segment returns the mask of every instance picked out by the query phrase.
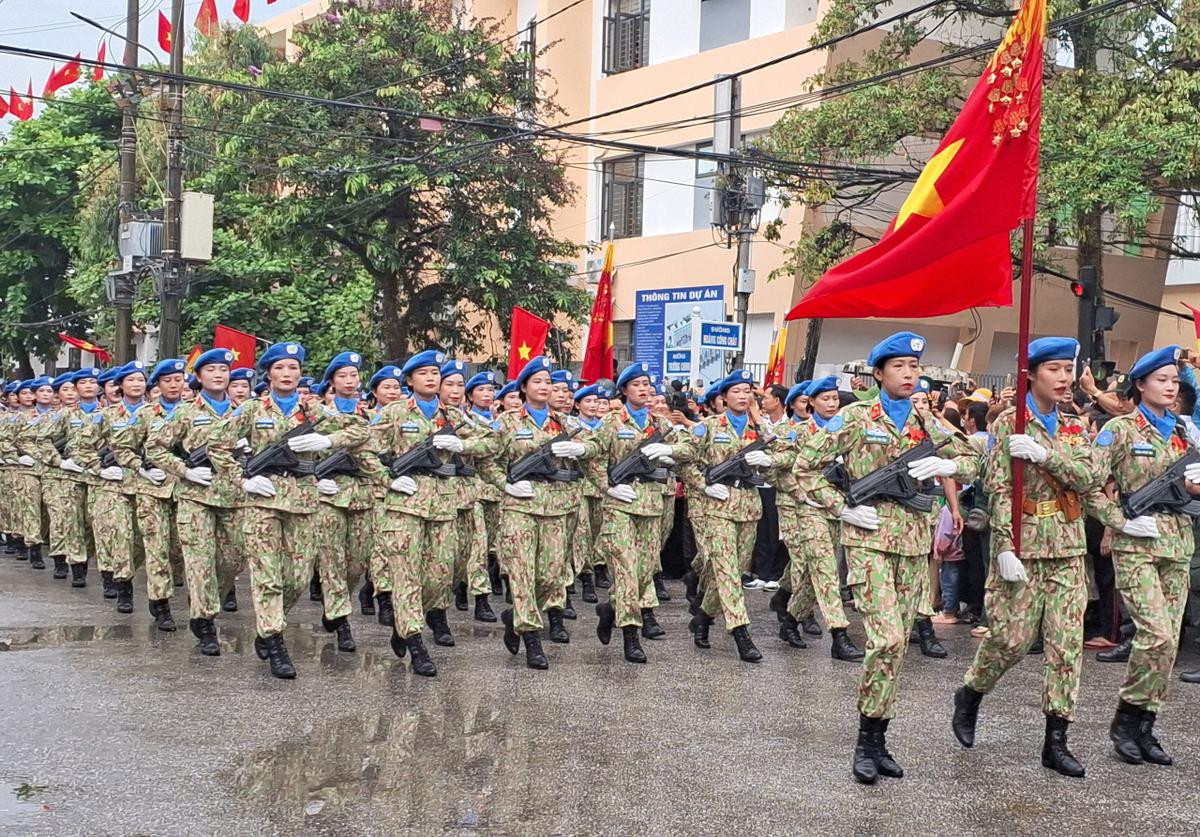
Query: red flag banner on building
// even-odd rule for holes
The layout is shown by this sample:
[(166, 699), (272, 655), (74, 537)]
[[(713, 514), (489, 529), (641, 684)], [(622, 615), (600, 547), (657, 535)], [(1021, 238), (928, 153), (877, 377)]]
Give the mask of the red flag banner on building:
[(77, 52), (75, 59), (62, 67), (53, 69), (44, 86), (43, 97), (51, 97), (59, 90), (79, 80), (81, 76), (80, 56)]
[(1200, 310), (1187, 303), (1180, 303), (1192, 313), (1196, 339), (1197, 350), (1200, 351)]
[(172, 26), (170, 21), (162, 11), (158, 12), (158, 24), (157, 35), (158, 43), (161, 49), (168, 53), (171, 53), (172, 33)]
[(1035, 213), (1044, 43), (1047, 21), (1046, 0), (1025, 0), (966, 102), (880, 241), (827, 271), (788, 315), (788, 319), (823, 317), (933, 317), (980, 306), (1006, 306), (1012, 304), (1011, 230)]
[(234, 354), (234, 360), (230, 368), (253, 368), (255, 364), (255, 357), (257, 340), (255, 336), (224, 325), (217, 325), (214, 331), (214, 337), (213, 344), (214, 348), (223, 348), (231, 350)]
[[(106, 59), (106, 42), (101, 41), (99, 47), (96, 61), (103, 65)], [(104, 75), (104, 68), (101, 66), (95, 66), (92, 71), (92, 80), (97, 81), (102, 79)]]
[(90, 353), (94, 355), (101, 363), (107, 364), (112, 362), (112, 358), (109, 352), (102, 347), (83, 339), (72, 337), (65, 333), (58, 333), (58, 337), (64, 342), (71, 346)]
[(32, 87), (32, 83), (30, 80), (27, 96), (23, 98), (10, 87), (10, 95), (9, 110), (13, 116), (22, 121), (26, 121), (32, 118), (34, 110)]
[(218, 34), (220, 30), (218, 11), (215, 0), (202, 0), (194, 25), (197, 31), (206, 37), (211, 38)]
[(543, 353), (551, 325), (549, 321), (535, 315), (518, 306), (513, 306), (512, 323), (510, 335), (510, 348), (507, 378), (512, 381), (530, 359)]
[(613, 377), (613, 308), (612, 291), (614, 247), (611, 240), (608, 245), (603, 268), (599, 282), (590, 320), (588, 338), (581, 373), (581, 379), (586, 382), (593, 383), (603, 378), (607, 379)]
[(249, 22), (250, 12), (250, 0), (235, 0), (233, 8), (233, 14), (244, 23)]
[(787, 331), (787, 326), (783, 325), (779, 330), (776, 339), (770, 349), (767, 368), (763, 383), (764, 388), (774, 385), (783, 385), (785, 374), (785, 350)]

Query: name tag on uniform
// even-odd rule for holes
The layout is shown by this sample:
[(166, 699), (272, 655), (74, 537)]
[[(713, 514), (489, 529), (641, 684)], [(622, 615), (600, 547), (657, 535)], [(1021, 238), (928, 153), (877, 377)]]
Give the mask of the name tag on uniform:
[(714, 442), (729, 442), (730, 438), (729, 434), (719, 432), (714, 434), (713, 438)]
[(887, 444), (889, 441), (889, 434), (885, 431), (871, 428), (867, 428), (865, 436), (865, 442), (869, 444)]
[(255, 429), (274, 429), (276, 425), (274, 419), (256, 419), (255, 424)]
[(1132, 445), (1131, 452), (1134, 457), (1152, 457), (1154, 454), (1154, 450), (1153, 446), (1147, 443), (1136, 443)]
[(165, 420), (157, 420), (152, 424), (150, 429), (156, 431), (161, 429), (165, 424)]
[(202, 415), (193, 417), (193, 426), (197, 426), (210, 425), (212, 421), (211, 417)]
[(98, 414), (94, 414), (92, 419), (94, 423), (98, 424), (102, 422), (103, 418), (102, 414), (96, 413)]
[(83, 421), (79, 419), (72, 419), (69, 423), (71, 427), (76, 428), (81, 428), (83, 425)]
[(414, 422), (406, 422), (401, 424), (400, 429), (401, 433), (416, 433), (420, 431), (419, 425)]
[(515, 432), (514, 437), (517, 439), (529, 439), (533, 438), (533, 431), (529, 429), (520, 429)]
[(114, 429), (119, 429), (126, 428), (131, 424), (130, 420), (121, 420), (113, 423)]
[(633, 431), (627, 429), (623, 429), (618, 431), (616, 435), (618, 439), (632, 439), (636, 436)]

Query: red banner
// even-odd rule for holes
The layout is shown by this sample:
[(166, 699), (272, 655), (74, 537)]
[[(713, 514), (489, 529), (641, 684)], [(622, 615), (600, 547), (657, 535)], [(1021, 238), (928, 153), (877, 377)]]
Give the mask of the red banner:
[(214, 348), (225, 348), (234, 352), (234, 360), (230, 368), (253, 368), (255, 364), (255, 357), (257, 340), (255, 336), (224, 325), (217, 325), (214, 331), (214, 337), (213, 344)]
[(551, 323), (533, 314), (518, 306), (514, 306), (510, 336), (510, 351), (507, 378), (512, 381), (531, 358), (543, 354)]
[(65, 333), (59, 333), (58, 336), (61, 340), (71, 346), (90, 353), (94, 355), (101, 363), (108, 364), (112, 362), (112, 358), (109, 352), (102, 347), (83, 339), (71, 337)]
[(607, 379), (613, 377), (613, 305), (612, 296), (613, 262), (614, 251), (612, 241), (607, 246), (607, 252), (592, 311), (587, 344), (580, 378), (586, 382), (593, 383), (603, 378)]

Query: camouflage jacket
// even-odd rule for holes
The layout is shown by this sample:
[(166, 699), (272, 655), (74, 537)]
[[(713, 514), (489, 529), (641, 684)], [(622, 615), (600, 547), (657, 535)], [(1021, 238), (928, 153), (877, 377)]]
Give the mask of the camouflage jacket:
[[(606, 470), (607, 462), (600, 457), (591, 457), (582, 464), (583, 479), (581, 480), (583, 496), (597, 498), (603, 495), (608, 486)], [(565, 418), (568, 429), (583, 428), (575, 440), (586, 442), (590, 440), (602, 430), (604, 426), (603, 418), (595, 427), (591, 427), (576, 415), (570, 415)]]
[[(498, 498), (498, 492), (495, 486), (487, 483), (485, 476), (489, 469), (484, 465), (490, 457), (495, 445), (489, 445), (487, 454), (459, 454), (455, 461), (476, 469), (475, 476), (462, 476), (456, 479), (459, 491), (459, 511), (469, 509), (486, 494), (488, 499)], [(493, 419), (487, 418), (468, 410), (460, 411), (462, 418), (473, 429), (472, 433), (477, 437), (487, 437), (499, 430), (499, 424)], [(494, 479), (494, 468), (491, 473)]]
[(386, 475), (386, 470), (380, 460), (369, 425), (370, 419), (365, 403), (360, 402), (357, 411), (350, 413), (341, 412), (334, 405), (327, 405), (323, 408), (325, 419), (318, 431), (329, 435), (333, 444), (329, 452), (321, 455), (325, 457), (343, 449), (352, 456), (362, 476), (341, 475), (335, 478), (339, 491), (334, 495), (320, 495), (320, 502), (342, 509), (354, 511), (366, 511), (378, 502), (379, 488)]
[[(498, 463), (505, 471), (507, 482), (507, 470), (512, 464), (569, 428), (566, 416), (553, 411), (549, 412), (544, 426), (539, 426), (523, 405), (520, 410), (502, 413), (499, 419), (501, 427), (495, 438), (495, 455)], [(581, 506), (582, 479), (574, 482), (556, 482), (532, 481), (534, 495), (530, 498), (517, 498), (505, 493), (502, 499), (503, 508), (540, 516), (556, 516), (574, 513)], [(559, 467), (585, 470), (588, 453), (584, 457), (577, 461), (559, 460)], [(582, 432), (573, 440), (580, 441), (584, 438)], [(585, 448), (593, 451), (584, 440)]]
[[(913, 408), (902, 428), (897, 429), (878, 397), (848, 405), (821, 429), (809, 431), (797, 454), (794, 470), (801, 496), (806, 496), (821, 504), (829, 515), (838, 515), (846, 502), (824, 477), (823, 470), (840, 456), (851, 479), (859, 479), (888, 464), (927, 437), (936, 445), (949, 441), (938, 453), (942, 457), (957, 463), (956, 480), (974, 481), (979, 469), (979, 457), (965, 436), (946, 427), (934, 418), (923, 418)], [(927, 523), (927, 517), (896, 503), (882, 502), (875, 506), (880, 522), (878, 530), (867, 530), (842, 523), (841, 542), (845, 545), (905, 556), (929, 555), (932, 545), (932, 530)]]
[(5, 469), (15, 469), (16, 465), (9, 465), (7, 461), (16, 459), (18, 455), (16, 452), (15, 437), (17, 418), (22, 414), (18, 411), (0, 413), (0, 460), (5, 460), (1, 463)]
[[(92, 412), (90, 422), (85, 420), (79, 436), (78, 448), (72, 446), (68, 449), (76, 463), (87, 471), (98, 474), (101, 468), (100, 451), (107, 446), (111, 451), (115, 433), (124, 427), (128, 421), (142, 411), (149, 408), (150, 404), (144, 404), (132, 412), (124, 400), (119, 400), (114, 404)], [(98, 479), (93, 484), (100, 489), (132, 495), (137, 493), (135, 479), (145, 481), (135, 470), (122, 466), (125, 473), (121, 481)]]
[[(1029, 416), (1025, 433), (1047, 449), (1048, 457), (1045, 463), (1037, 466), (1027, 462), (1024, 467), (1024, 496), (1036, 504), (1050, 504), (1056, 501), (1056, 489), (1047, 478), (1048, 473), (1065, 487), (1085, 496), (1102, 485), (1103, 477), (1093, 458), (1093, 451), (1084, 422), (1078, 416), (1059, 411), (1057, 432), (1052, 438), (1037, 416)], [(989, 497), (992, 554), (1013, 550), (1012, 461), (1008, 453), (1008, 437), (1012, 435), (1016, 416), (1015, 409), (1010, 407), (991, 424), (990, 449), (984, 464), (984, 488)], [(1020, 560), (1081, 556), (1087, 552), (1083, 516), (1070, 523), (1060, 510), (1040, 517), (1036, 514), (1022, 514)]]
[[(79, 459), (81, 450), (90, 450), (89, 425), (96, 422), (103, 409), (97, 402), (94, 408), (89, 414), (80, 406), (72, 407), (65, 413), (66, 435), (66, 456), (82, 467), (88, 467)], [(88, 470), (83, 473), (68, 472), (68, 476), (77, 481), (87, 485), (98, 485), (101, 481), (94, 471)], [(55, 450), (51, 460), (57, 467), (61, 459)]]
[[(657, 430), (666, 436), (672, 427), (664, 417), (648, 414), (645, 428), (640, 428), (624, 407), (604, 415), (600, 429), (591, 433), (585, 444), (590, 448), (587, 465), (598, 464), (603, 490), (603, 508), (607, 511), (615, 510), (632, 515), (657, 517), (663, 514), (663, 484), (648, 482), (631, 482), (636, 495), (634, 502), (627, 503), (607, 495), (608, 481), (607, 471), (635, 450)], [(692, 446), (685, 440), (671, 445), (673, 457), (677, 463), (689, 460)]]
[[(1131, 414), (1116, 417), (1107, 422), (1097, 437), (1092, 449), (1097, 466), (1103, 476), (1113, 475), (1121, 496), (1133, 493), (1159, 476), (1188, 451), (1189, 443), (1180, 432), (1173, 433), (1168, 440), (1164, 440), (1158, 430), (1150, 424), (1139, 410)], [(1113, 553), (1132, 553), (1190, 561), (1194, 548), (1192, 518), (1183, 514), (1154, 514), (1161, 536), (1154, 539), (1129, 537), (1120, 531), (1127, 521), (1120, 502), (1112, 500), (1099, 488), (1085, 495), (1085, 504), (1089, 512), (1107, 526), (1112, 527), (1111, 546)]]
[[(706, 468), (723, 462), (742, 448), (759, 439), (761, 431), (748, 419), (743, 435), (739, 437), (726, 415), (710, 416), (694, 427), (688, 437), (688, 449), (685, 458), (694, 462), (696, 469), (685, 471), (689, 494), (689, 511), (694, 509), (700, 514), (733, 521), (746, 522), (760, 520), (762, 513), (761, 497), (754, 486), (730, 488), (730, 498), (725, 502), (709, 497), (704, 490), (706, 483), (704, 472)], [(774, 455), (773, 444), (767, 455)]]
[[(145, 453), (148, 461), (174, 478), (174, 497), (218, 508), (232, 508), (242, 505), (247, 496), (239, 485), (234, 489), (229, 481), (215, 480), (210, 488), (188, 481), (185, 477), (187, 466), (181, 455), (207, 445), (217, 423), (222, 419), (201, 394), (191, 401), (178, 406), (165, 421), (153, 423), (145, 442)], [(226, 416), (233, 410), (231, 405), (226, 411)]]
[(46, 469), (39, 450), (39, 439), (47, 422), (53, 421), (55, 411), (51, 410), (39, 413), (35, 407), (31, 412), (25, 414), (14, 424), (13, 437), (14, 447), (18, 456), (23, 455), (29, 456), (35, 460), (35, 464), (31, 466), (16, 466), (20, 472), (41, 476), (45, 474)]
[[(160, 402), (151, 402), (141, 409), (120, 427), (114, 427), (111, 446), (118, 463), (127, 471), (127, 478), (131, 480), (138, 494), (164, 500), (172, 499), (175, 491), (176, 479), (172, 473), (163, 469), (167, 476), (161, 484), (156, 484), (141, 473), (146, 464), (151, 464), (145, 452), (148, 437), (162, 430), (171, 415)], [(176, 409), (184, 405), (180, 403)]]
[(761, 424), (762, 430), (774, 436), (778, 439), (772, 446), (771, 454), (772, 466), (767, 471), (767, 477), (770, 483), (776, 490), (776, 504), (778, 508), (794, 508), (803, 502), (799, 499), (799, 489), (793, 472), (793, 468), (803, 437), (808, 434), (800, 432), (805, 422), (794, 422), (790, 417), (784, 416), (779, 422), (772, 422), (764, 416)]
[(43, 477), (55, 479), (69, 479), (71, 475), (58, 467), (62, 459), (55, 445), (65, 443), (67, 435), (68, 418), (72, 408), (63, 407), (45, 414), (39, 424), (39, 429), (35, 439), (37, 453), (32, 456), (44, 467)]

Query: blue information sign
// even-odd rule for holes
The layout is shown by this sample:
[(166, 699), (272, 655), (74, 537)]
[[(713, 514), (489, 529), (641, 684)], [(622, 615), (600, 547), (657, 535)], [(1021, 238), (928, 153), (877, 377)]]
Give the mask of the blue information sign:
[(700, 328), (700, 343), (702, 349), (710, 348), (726, 351), (736, 351), (741, 345), (741, 324), (729, 322), (702, 322)]
[[(636, 292), (634, 330), (635, 360), (648, 364), (653, 372), (660, 377), (664, 375), (664, 355), (669, 350), (690, 350), (693, 309), (699, 307), (701, 320), (723, 320), (725, 316), (724, 285), (702, 286), (640, 290)], [(701, 376), (707, 382), (724, 376), (724, 352), (709, 349), (701, 352)], [(678, 373), (667, 371), (667, 376), (686, 376), (687, 370)]]

